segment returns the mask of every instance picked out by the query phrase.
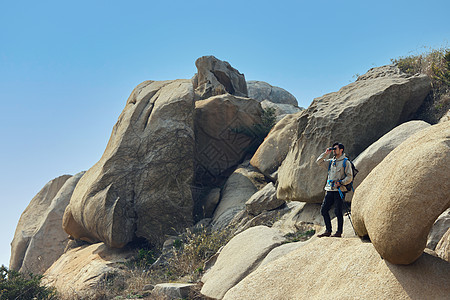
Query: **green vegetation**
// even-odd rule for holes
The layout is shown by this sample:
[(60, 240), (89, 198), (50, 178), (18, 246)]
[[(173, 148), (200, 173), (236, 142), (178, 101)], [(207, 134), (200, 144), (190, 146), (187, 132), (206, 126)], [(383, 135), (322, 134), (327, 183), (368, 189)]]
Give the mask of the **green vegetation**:
[(1, 274), (0, 281), (0, 299), (20, 299), (24, 300), (29, 299), (56, 299), (56, 292), (53, 288), (49, 288), (41, 285), (42, 275), (34, 275), (32, 274), (26, 275), (13, 270), (9, 270), (3, 264), (0, 269)]
[(243, 134), (253, 139), (253, 143), (245, 149), (247, 153), (253, 155), (256, 151), (259, 146), (264, 140), (276, 122), (276, 112), (275, 108), (269, 108), (271, 107), (264, 109), (263, 108), (261, 118), (261, 123), (253, 124), (254, 125), (250, 128), (243, 127), (230, 129), (235, 133)]
[(315, 233), (314, 225), (309, 223), (302, 223), (299, 229), (294, 233), (290, 233), (285, 236), (287, 239), (286, 243), (297, 242), (302, 241), (302, 242), (307, 240), (311, 238)]
[[(110, 274), (105, 279), (102, 285), (98, 287), (96, 297), (100, 299), (125, 299), (147, 297), (146, 293), (142, 293), (144, 286), (150, 284), (156, 284), (166, 282), (198, 282), (204, 271), (203, 269), (206, 261), (216, 254), (220, 247), (224, 246), (233, 236), (233, 232), (231, 228), (226, 229), (219, 231), (215, 231), (202, 227), (195, 230), (188, 230), (176, 239), (170, 249), (162, 250), (143, 245), (139, 246), (136, 257), (132, 260), (124, 264), (125, 272), (121, 274)], [(189, 299), (205, 299), (200, 294), (201, 284), (192, 290), (192, 294)], [(160, 255), (162, 257), (157, 261)]]
[(446, 47), (439, 49), (433, 49), (417, 55), (412, 55), (390, 60), (395, 64), (404, 72), (412, 75), (420, 73), (425, 74), (431, 79), (432, 85), (432, 90), (422, 106), (419, 110), (416, 116), (417, 119), (421, 119), (433, 124), (437, 123), (442, 116), (450, 109), (450, 48)]

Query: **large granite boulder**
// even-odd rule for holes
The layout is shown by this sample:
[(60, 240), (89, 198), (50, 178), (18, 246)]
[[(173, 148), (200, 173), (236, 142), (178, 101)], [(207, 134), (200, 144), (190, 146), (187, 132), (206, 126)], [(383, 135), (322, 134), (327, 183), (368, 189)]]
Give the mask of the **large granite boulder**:
[(118, 283), (120, 278), (127, 277), (123, 270), (123, 264), (135, 256), (135, 252), (129, 249), (124, 248), (120, 249), (113, 249), (108, 247), (103, 243), (80, 246), (69, 250), (65, 253), (46, 271), (42, 280), (42, 284), (56, 288), (62, 299), (104, 299), (97, 296), (101, 295), (101, 289), (106, 287), (106, 281), (108, 277), (115, 278)]
[(266, 265), (262, 266), (249, 275), (228, 291), (223, 298), (224, 300), (269, 299), (447, 299), (450, 292), (449, 278), (450, 270), (450, 264), (436, 257), (424, 253), (414, 264), (406, 266), (398, 266), (382, 260), (370, 243), (364, 243), (358, 239), (323, 238), (314, 240)]
[(450, 262), (450, 227), (449, 227), (446, 232), (441, 239), (437, 245), (435, 249), (436, 254), (445, 261)]
[(276, 188), (272, 182), (267, 184), (264, 188), (252, 195), (249, 199), (245, 204), (247, 212), (252, 215), (258, 215), (264, 211), (268, 211), (276, 209), (285, 204), (285, 200), (279, 200), (276, 196)]
[(271, 130), (263, 142), (258, 148), (251, 160), (250, 163), (258, 169), (264, 174), (269, 177), (273, 177), (273, 173), (277, 171), (289, 151), (291, 144), (297, 138), (298, 120), (302, 114), (302, 112), (294, 114), (290, 114), (286, 116), (278, 122), (276, 124)]
[(253, 99), (255, 99), (261, 102), (265, 100), (275, 103), (284, 104), (288, 104), (296, 106), (298, 105), (297, 100), (292, 94), (285, 90), (279, 87), (273, 86), (266, 82), (262, 81), (247, 81), (248, 96)]
[(196, 100), (206, 99), (216, 95), (229, 94), (238, 96), (247, 97), (247, 87), (244, 74), (239, 73), (239, 71), (233, 68), (228, 62), (220, 60), (213, 56), (204, 56), (197, 59), (195, 63), (198, 72), (192, 80), (194, 87)]
[(450, 121), (450, 109), (449, 109), (446, 114), (443, 115), (439, 121), (439, 123), (441, 123)]
[(323, 189), (326, 178), (326, 169), (318, 167), (315, 159), (336, 141), (343, 143), (348, 157), (353, 159), (371, 144), (398, 125), (408, 120), (422, 103), (430, 90), (430, 79), (425, 75), (416, 75), (412, 76), (401, 73), (395, 66), (386, 66), (371, 70), (355, 82), (344, 87), (337, 92), (331, 93), (315, 99), (307, 110), (303, 111), (298, 121), (298, 135), (284, 161), (279, 169), (277, 195), (281, 199), (321, 203), (324, 193)]
[(193, 125), (194, 105), (194, 92), (190, 80), (159, 81), (146, 81), (136, 87), (129, 98), (114, 128), (103, 156), (93, 167), (89, 169), (79, 182), (64, 215), (63, 226), (66, 232), (75, 238), (91, 242), (100, 241), (111, 247), (122, 247), (137, 237), (144, 238), (155, 244), (162, 243), (164, 235), (180, 231), (192, 223), (193, 202), (190, 188), (194, 171), (194, 152), (195, 142)]
[(245, 210), (245, 204), (250, 197), (261, 188), (264, 181), (264, 176), (246, 162), (240, 165), (232, 174), (228, 179), (223, 187), (219, 203), (215, 210), (212, 220), (212, 225), (215, 230), (222, 229), (230, 223), (238, 212)]
[(428, 249), (435, 250), (435, 248), (446, 232), (450, 227), (450, 208), (449, 208), (438, 217), (434, 223), (428, 235), (427, 242), (427, 246), (426, 246)]
[(450, 191), (444, 183), (450, 182), (450, 174), (448, 166), (450, 159), (450, 127), (446, 122), (423, 129), (409, 138), (392, 151), (382, 162), (377, 165), (356, 190), (352, 203), (352, 211), (353, 223), (359, 236), (368, 235), (374, 246), (383, 258), (394, 264), (410, 264), (420, 257), (427, 244), (427, 237), (434, 222), (450, 205)]
[(237, 235), (224, 246), (219, 255), (213, 267), (203, 276), (201, 280), (204, 284), (201, 290), (201, 294), (217, 299), (221, 299), (227, 291), (255, 269), (268, 253), (274, 248), (278, 246), (286, 240), (280, 231), (264, 226), (255, 226)]
[(284, 104), (274, 103), (267, 100), (265, 100), (261, 102), (261, 107), (265, 110), (273, 110), (274, 112), (276, 122), (278, 122), (286, 116), (286, 115), (293, 114), (297, 113), (305, 109), (300, 107), (289, 104)]
[(260, 104), (255, 100), (226, 94), (195, 102), (195, 124), (196, 146), (196, 161), (195, 182), (197, 185), (216, 186), (222, 186), (224, 181), (228, 178), (238, 164), (242, 162), (245, 157), (248, 153), (248, 149), (253, 147), (256, 148), (258, 143), (257, 133), (254, 129), (254, 124), (260, 124), (262, 111)]
[[(353, 161), (359, 172), (357, 176), (355, 177), (353, 185), (355, 189), (357, 188), (375, 166), (376, 166), (394, 149), (409, 137), (418, 131), (419, 131), (432, 125), (422, 121), (412, 121), (401, 124), (390, 131), (371, 145), (365, 150)], [(348, 193), (346, 199), (346, 201), (350, 202), (354, 193)]]
[[(36, 274), (43, 274), (63, 253), (69, 241), (66, 234), (62, 228), (62, 221), (65, 209), (69, 203), (72, 194), (78, 182), (85, 172), (80, 172), (67, 180), (52, 200), (46, 211), (34, 220), (39, 223), (33, 235), (29, 241), (28, 247), (23, 258), (22, 267), (18, 270), (25, 273), (30, 272)], [(46, 205), (47, 203), (41, 202), (40, 205)]]
[[(67, 205), (77, 179), (69, 175), (63, 175), (52, 180), (45, 185), (31, 201), (19, 219), (11, 246), (10, 269), (27, 273), (42, 274), (55, 260), (55, 256), (61, 255), (64, 250), (67, 240), (67, 236), (61, 228), (61, 221), (64, 210)], [(70, 188), (67, 186), (62, 190), (65, 184), (69, 181)]]

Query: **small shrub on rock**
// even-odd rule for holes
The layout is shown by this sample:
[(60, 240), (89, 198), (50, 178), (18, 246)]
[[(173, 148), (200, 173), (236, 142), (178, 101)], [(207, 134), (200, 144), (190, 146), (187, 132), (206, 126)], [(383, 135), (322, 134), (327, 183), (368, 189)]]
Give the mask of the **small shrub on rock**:
[(391, 60), (400, 70), (411, 75), (419, 73), (426, 74), (432, 80), (432, 89), (426, 100), (417, 113), (415, 117), (417, 119), (421, 119), (429, 123), (433, 124), (437, 123), (442, 116), (450, 109), (450, 48), (446, 47), (439, 49), (433, 49), (428, 52), (416, 55), (412, 55)]
[(30, 274), (26, 275), (13, 270), (10, 270), (6, 267), (3, 264), (0, 269), (1, 276), (0, 277), (0, 299), (25, 299), (56, 299), (56, 290), (52, 288), (41, 286), (42, 275), (38, 275)]

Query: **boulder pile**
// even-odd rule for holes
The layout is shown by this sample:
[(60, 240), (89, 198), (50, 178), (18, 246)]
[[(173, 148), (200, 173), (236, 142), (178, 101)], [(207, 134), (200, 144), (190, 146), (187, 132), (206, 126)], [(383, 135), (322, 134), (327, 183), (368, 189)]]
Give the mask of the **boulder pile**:
[[(62, 297), (101, 298), (98, 289), (107, 283), (124, 284), (129, 263), (139, 257), (138, 252), (144, 246), (159, 253), (157, 259), (146, 271), (168, 265), (171, 258), (176, 258), (175, 248), (183, 249), (188, 233), (206, 232), (214, 238), (228, 232), (227, 241), (220, 249), (208, 250), (206, 241), (201, 238), (201, 255), (210, 259), (195, 272), (201, 282), (193, 283), (185, 276), (176, 283), (147, 284), (143, 290), (154, 297), (185, 298), (194, 294), (215, 299), (277, 299), (390, 298), (445, 299), (449, 296), (450, 202), (448, 164), (450, 160), (450, 123), (445, 115), (437, 125), (412, 119), (430, 92), (430, 78), (423, 74), (409, 75), (390, 65), (372, 69), (338, 91), (315, 99), (307, 109), (298, 108), (296, 98), (285, 90), (261, 81), (246, 81), (245, 76), (227, 62), (205, 55), (196, 61), (197, 73), (192, 79), (160, 81), (144, 81), (133, 90), (113, 129), (103, 156), (88, 170), (72, 176), (64, 175), (49, 182), (31, 201), (19, 220), (12, 245), (10, 269), (44, 274), (43, 283), (58, 288)], [(335, 142), (344, 143), (346, 153), (360, 171), (354, 181), (355, 193), (347, 194), (344, 210), (352, 215), (345, 216), (343, 238), (316, 236), (325, 229), (320, 211), (327, 171), (316, 166), (317, 157)], [(272, 118), (273, 111), (277, 121), (268, 134), (259, 129)], [(337, 227), (333, 214), (332, 226)]]

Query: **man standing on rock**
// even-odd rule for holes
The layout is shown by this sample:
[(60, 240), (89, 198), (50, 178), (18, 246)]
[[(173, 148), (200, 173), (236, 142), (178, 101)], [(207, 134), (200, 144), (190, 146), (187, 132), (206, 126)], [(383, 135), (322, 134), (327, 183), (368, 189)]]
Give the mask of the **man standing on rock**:
[[(321, 213), (324, 219), (326, 231), (317, 237), (327, 237), (331, 236), (336, 237), (341, 237), (343, 232), (343, 214), (342, 207), (346, 195), (342, 193), (347, 191), (345, 186), (351, 182), (353, 178), (351, 163), (347, 160), (344, 170), (344, 159), (346, 159), (344, 152), (344, 146), (340, 143), (334, 143), (333, 147), (327, 148), (325, 152), (320, 155), (316, 161), (321, 166), (328, 170), (327, 182), (324, 188), (326, 192), (321, 208)], [(338, 228), (336, 233), (332, 235), (332, 226), (329, 211), (334, 203), (335, 207), (335, 213), (338, 223)], [(334, 156), (332, 159), (323, 158), (328, 156), (332, 151)]]

